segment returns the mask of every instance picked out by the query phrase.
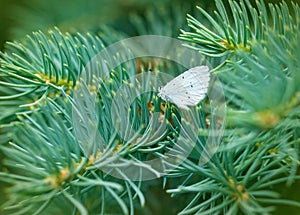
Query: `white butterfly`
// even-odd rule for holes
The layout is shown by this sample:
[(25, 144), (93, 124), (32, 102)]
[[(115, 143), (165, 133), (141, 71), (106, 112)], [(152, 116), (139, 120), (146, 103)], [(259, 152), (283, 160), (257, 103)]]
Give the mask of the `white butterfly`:
[(210, 79), (209, 66), (198, 66), (190, 69), (179, 75), (162, 87), (159, 87), (158, 92), (159, 90), (158, 96), (164, 100), (176, 104), (180, 108), (187, 110), (190, 108), (187, 106), (194, 106), (198, 104), (205, 96), (207, 92), (209, 84)]

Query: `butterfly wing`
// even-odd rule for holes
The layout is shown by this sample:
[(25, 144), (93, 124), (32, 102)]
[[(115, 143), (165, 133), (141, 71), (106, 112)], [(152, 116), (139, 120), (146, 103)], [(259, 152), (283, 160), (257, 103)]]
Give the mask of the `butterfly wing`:
[(188, 106), (193, 106), (198, 104), (205, 96), (207, 92), (210, 78), (209, 68), (206, 66), (198, 66), (190, 69), (175, 78), (165, 85), (162, 89), (163, 94), (166, 99), (167, 97), (169, 101), (175, 104), (179, 107), (184, 109), (188, 109)]

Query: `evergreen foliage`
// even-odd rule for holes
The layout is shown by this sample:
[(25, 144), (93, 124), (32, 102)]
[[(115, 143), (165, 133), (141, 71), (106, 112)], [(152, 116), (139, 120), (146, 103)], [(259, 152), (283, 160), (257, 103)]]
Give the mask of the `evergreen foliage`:
[[(144, 139), (130, 139), (124, 142), (113, 130), (113, 120), (108, 113), (116, 91), (132, 75), (145, 72), (147, 65), (154, 66), (153, 70), (171, 72), (178, 67), (169, 62), (152, 65), (150, 61), (140, 68), (135, 68), (137, 61), (122, 64), (109, 74), (109, 80), (104, 81), (98, 89), (91, 89), (92, 93), (99, 91), (97, 103), (99, 114), (99, 130), (107, 143), (104, 151), (94, 150), (91, 156), (86, 157), (74, 132), (72, 121), (72, 97), (78, 88), (78, 76), (86, 64), (98, 53), (110, 44), (127, 36), (109, 27), (101, 27), (101, 33), (97, 35), (93, 33), (62, 33), (57, 27), (47, 33), (39, 32), (34, 33), (21, 42), (8, 42), (5, 51), (0, 54), (0, 147), (5, 156), (5, 166), (0, 174), (0, 180), (7, 183), (8, 201), (2, 206), (3, 210), (11, 214), (108, 214), (113, 213), (130, 214), (147, 212), (147, 193), (152, 182), (156, 186), (157, 181), (147, 182), (125, 180), (117, 179), (100, 170), (99, 166), (110, 166), (110, 162), (120, 156), (133, 161), (137, 166), (142, 164), (138, 161), (152, 157), (161, 157), (173, 145), (184, 122), (180, 117), (177, 108), (169, 104), (161, 111), (161, 101), (153, 93), (141, 96), (132, 104), (129, 116), (120, 114), (121, 121), (131, 121)], [(275, 187), (280, 184), (291, 185), (299, 178), (300, 102), (300, 52), (300, 7), (292, 2), (290, 8), (286, 2), (266, 5), (262, 0), (253, 4), (248, 0), (238, 1), (228, 0), (229, 9), (226, 8), (221, 0), (216, 0), (216, 11), (212, 15), (200, 6), (197, 13), (187, 16), (188, 28), (179, 19), (175, 21), (183, 29), (179, 37), (189, 47), (204, 55), (215, 67), (212, 74), (222, 82), (227, 104), (227, 120), (224, 136), (217, 152), (207, 164), (200, 166), (196, 160), (194, 152), (178, 167), (164, 176), (162, 189), (175, 198), (187, 199), (182, 208), (175, 208), (178, 214), (273, 214), (276, 206), (284, 204), (295, 207), (300, 211), (300, 203), (289, 199), (283, 199)], [(155, 12), (149, 12), (145, 22), (136, 18), (133, 25), (138, 34), (153, 33), (175, 36), (176, 28), (173, 32), (169, 21), (161, 22)], [(194, 116), (202, 119), (201, 124), (202, 129), (196, 136), (203, 141), (202, 132), (207, 132), (205, 118), (209, 117), (205, 101), (200, 103)], [(161, 112), (162, 120), (158, 118), (166, 127), (158, 129), (154, 135), (149, 127), (153, 125), (150, 116), (155, 110)], [(181, 12), (174, 9), (173, 17)], [(153, 26), (146, 29), (145, 25)]]

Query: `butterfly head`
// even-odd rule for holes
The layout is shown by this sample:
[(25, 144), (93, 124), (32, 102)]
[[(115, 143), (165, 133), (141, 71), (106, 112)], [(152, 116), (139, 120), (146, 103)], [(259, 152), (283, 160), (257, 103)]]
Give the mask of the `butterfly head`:
[(158, 89), (158, 97), (162, 98), (160, 99), (166, 100), (166, 97), (164, 87), (160, 86)]

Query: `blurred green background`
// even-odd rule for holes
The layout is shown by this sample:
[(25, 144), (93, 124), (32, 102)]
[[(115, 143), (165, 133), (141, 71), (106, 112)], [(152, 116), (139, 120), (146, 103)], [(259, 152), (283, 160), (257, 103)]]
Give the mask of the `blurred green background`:
[(26, 34), (39, 30), (46, 31), (54, 26), (59, 27), (62, 32), (69, 31), (67, 32), (88, 31), (97, 32), (102, 25), (112, 26), (116, 29), (125, 32), (130, 35), (137, 33), (130, 22), (137, 15), (141, 17), (147, 17), (154, 20), (157, 17), (151, 17), (150, 11), (157, 12), (160, 14), (168, 13), (173, 10), (183, 11), (179, 14), (183, 25), (185, 21), (185, 14), (197, 5), (202, 4), (201, 1), (189, 0), (190, 1), (174, 0), (173, 1), (167, 0), (154, 1), (148, 0), (97, 0), (84, 1), (82, 0), (54, 0), (50, 1), (30, 0), (0, 0), (0, 46), (3, 51), (5, 41), (10, 41), (15, 39), (22, 40)]
[[(187, 24), (185, 21), (186, 13), (193, 13), (195, 5), (201, 5), (212, 10), (214, 6), (213, 1), (177, 0), (162, 0), (158, 1), (146, 0), (92, 0), (88, 1), (78, 0), (54, 0), (50, 1), (34, 0), (0, 0), (0, 49), (5, 50), (5, 41), (13, 41), (15, 40), (22, 41), (26, 34), (39, 30), (46, 31), (54, 26), (59, 27), (62, 31), (75, 32), (80, 31), (84, 32), (86, 31), (97, 32), (101, 29), (103, 25), (111, 26), (131, 36), (142, 33), (169, 34), (174, 34), (169, 36), (177, 37), (179, 28), (185, 28)], [(286, 188), (284, 184), (276, 189), (282, 193), (284, 197), (300, 201), (300, 181), (293, 184), (290, 188)], [(166, 195), (163, 190), (155, 190), (148, 196), (161, 197), (166, 204), (160, 204), (161, 207), (170, 207), (177, 204), (175, 200)], [(281, 215), (289, 213), (289, 215), (300, 215), (299, 209), (294, 207), (280, 206), (275, 214)], [(164, 31), (155, 27), (165, 25), (174, 29), (172, 32)], [(3, 192), (4, 184), (0, 184), (0, 203), (4, 202), (2, 192)], [(160, 15), (164, 14), (167, 16), (155, 17), (156, 9)], [(277, 3), (281, 0), (274, 0), (272, 1), (266, 1)], [(140, 23), (137, 29), (134, 23)], [(156, 19), (161, 23), (154, 23)], [(300, 0), (295, 0), (294, 2), (300, 2)], [(143, 19), (148, 20), (143, 23)]]

